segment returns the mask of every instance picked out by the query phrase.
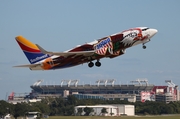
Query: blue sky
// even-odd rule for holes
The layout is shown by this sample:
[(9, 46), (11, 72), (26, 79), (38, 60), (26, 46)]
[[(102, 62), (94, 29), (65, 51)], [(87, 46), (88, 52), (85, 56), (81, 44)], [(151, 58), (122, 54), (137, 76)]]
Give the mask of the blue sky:
[[(180, 1), (176, 0), (172, 1), (168, 0), (149, 1), (139, 0), (135, 1), (131, 0), (115, 0), (111, 1), (97, 0), (86, 1), (82, 0), (74, 1), (76, 0), (59, 0), (47, 1), (49, 0), (29, 1), (20, 0), (12, 1), (5, 1), (0, 1), (0, 55), (0, 99), (5, 99), (7, 94), (12, 92), (19, 93), (30, 92), (31, 90), (30, 86), (39, 79), (44, 80), (44, 84), (60, 84), (60, 81), (64, 79), (76, 79), (81, 80), (79, 84), (88, 83), (95, 84), (95, 81), (99, 79), (116, 79), (116, 83), (126, 84), (133, 80), (140, 78), (147, 78), (151, 84), (160, 85), (166, 85), (163, 81), (172, 79), (175, 84), (180, 85), (180, 51), (179, 47), (180, 43), (179, 37), (180, 19), (179, 8)], [(151, 39), (151, 42), (147, 43), (147, 49), (143, 50), (141, 45), (139, 45), (126, 50), (126, 54), (113, 59), (106, 58), (101, 60), (102, 66), (90, 68), (85, 64), (71, 68), (51, 71), (31, 71), (25, 68), (14, 68), (11, 66), (22, 64), (30, 64), (14, 39), (17, 35), (22, 35), (33, 42), (39, 44), (46, 49), (52, 51), (63, 51), (84, 43), (89, 42), (102, 37), (116, 33), (129, 28), (137, 27), (140, 26), (145, 26), (157, 29), (158, 33)]]

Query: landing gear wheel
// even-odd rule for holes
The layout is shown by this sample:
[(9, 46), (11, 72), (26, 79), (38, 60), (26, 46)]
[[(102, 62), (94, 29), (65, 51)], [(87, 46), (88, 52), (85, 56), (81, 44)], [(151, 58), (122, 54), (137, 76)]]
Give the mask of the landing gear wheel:
[(88, 65), (90, 68), (94, 66), (94, 63), (92, 62), (91, 61)]
[(146, 47), (147, 46), (143, 45), (143, 49), (146, 49)]
[(102, 64), (98, 61), (94, 64), (98, 67), (102, 66), (100, 65)]

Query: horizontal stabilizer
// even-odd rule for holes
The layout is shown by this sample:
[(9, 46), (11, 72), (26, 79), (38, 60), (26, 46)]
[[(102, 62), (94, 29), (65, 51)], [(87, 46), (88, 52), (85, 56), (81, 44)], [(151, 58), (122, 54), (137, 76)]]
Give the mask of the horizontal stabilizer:
[(90, 51), (86, 51), (72, 52), (53, 52), (47, 51), (37, 44), (35, 45), (39, 48), (42, 53), (47, 54), (53, 55), (64, 56), (75, 55), (79, 55), (90, 56), (94, 54), (96, 52), (94, 50)]
[(32, 67), (36, 67), (40, 65), (41, 64), (26, 64), (28, 65), (24, 65), (12, 66), (15, 67), (27, 67), (31, 68)]

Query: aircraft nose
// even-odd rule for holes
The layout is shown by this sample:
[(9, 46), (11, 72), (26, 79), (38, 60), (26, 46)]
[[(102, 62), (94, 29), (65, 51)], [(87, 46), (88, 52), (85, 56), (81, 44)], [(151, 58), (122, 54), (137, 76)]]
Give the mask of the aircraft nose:
[(153, 36), (159, 31), (157, 29), (151, 29), (152, 34)]
[(152, 37), (159, 31), (157, 29), (150, 29), (150, 37)]

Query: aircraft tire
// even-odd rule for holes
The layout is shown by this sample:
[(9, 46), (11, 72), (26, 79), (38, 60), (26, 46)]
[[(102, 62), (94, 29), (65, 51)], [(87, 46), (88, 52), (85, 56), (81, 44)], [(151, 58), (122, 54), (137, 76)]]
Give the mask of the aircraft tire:
[(94, 63), (92, 62), (91, 61), (88, 65), (90, 68), (94, 66)]
[(143, 45), (143, 49), (146, 49), (146, 47), (147, 46)]
[(98, 61), (94, 64), (98, 67), (102, 66), (100, 65), (102, 64)]

